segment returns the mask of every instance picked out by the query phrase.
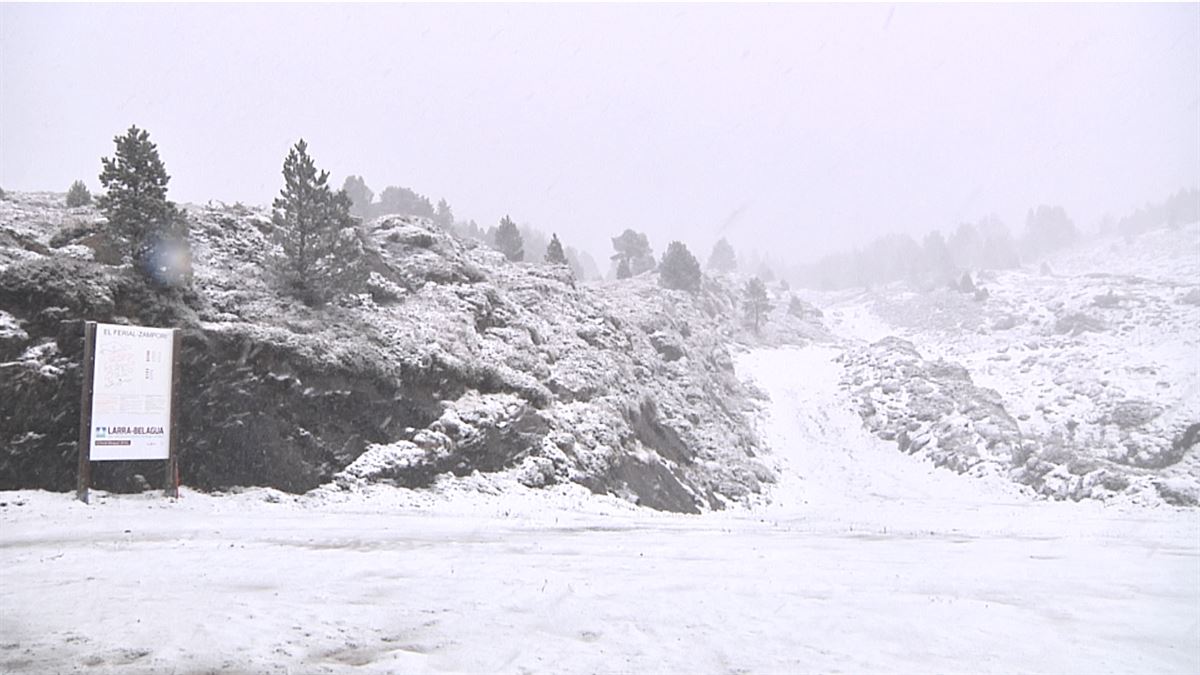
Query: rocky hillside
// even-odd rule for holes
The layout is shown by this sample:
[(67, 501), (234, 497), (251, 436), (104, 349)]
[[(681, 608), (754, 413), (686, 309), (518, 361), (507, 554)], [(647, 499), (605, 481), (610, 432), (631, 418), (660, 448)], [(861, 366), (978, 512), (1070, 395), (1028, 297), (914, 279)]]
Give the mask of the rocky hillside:
[(848, 385), (859, 395), (866, 424), (905, 449), (961, 471), (998, 470), (1050, 497), (1076, 499), (1130, 496), (1179, 504), (1200, 504), (1200, 238), (1200, 223), (1184, 227), (1095, 239), (1019, 270), (975, 275), (973, 292), (952, 289), (918, 292), (899, 283), (865, 292), (819, 295), (834, 330), (875, 340), (884, 334), (894, 337), (852, 350), (847, 357)]
[[(120, 258), (99, 214), (89, 208), (65, 209), (60, 194), (10, 194), (0, 205), (0, 489), (34, 487), (61, 490), (73, 487), (81, 378), (82, 324), (86, 320), (183, 328), (182, 478), (186, 484), (206, 489), (262, 484), (298, 493), (332, 481), (348, 490), (369, 481), (424, 486), (440, 474), (509, 471), (530, 487), (571, 481), (657, 509), (691, 512), (718, 508), (758, 491), (774, 477), (756, 458), (761, 449), (747, 421), (747, 394), (735, 376), (727, 343), (753, 339), (739, 319), (740, 290), (732, 280), (707, 280), (699, 295), (661, 289), (653, 273), (622, 282), (577, 283), (564, 268), (535, 263), (510, 263), (491, 249), (456, 239), (421, 219), (386, 217), (367, 223), (361, 231), (372, 272), (367, 292), (321, 308), (309, 308), (278, 292), (267, 269), (275, 250), (268, 211), (242, 207), (189, 207), (194, 274), (189, 290), (165, 292), (149, 288)], [(770, 341), (800, 341), (825, 335), (815, 315), (792, 311), (784, 298), (775, 303)], [(157, 465), (96, 463), (95, 484), (111, 489), (134, 489), (160, 478)]]

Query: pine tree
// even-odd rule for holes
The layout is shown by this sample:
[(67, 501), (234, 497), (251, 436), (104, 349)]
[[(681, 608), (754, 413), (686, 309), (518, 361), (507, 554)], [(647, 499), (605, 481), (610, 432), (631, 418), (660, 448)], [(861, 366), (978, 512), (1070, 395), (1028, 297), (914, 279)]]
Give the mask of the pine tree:
[(487, 236), (483, 229), (472, 219), (464, 223), (460, 222), (455, 225), (455, 232), (461, 237), (473, 239), (480, 241), (487, 241)]
[(114, 158), (102, 157), (103, 170), (98, 179), (107, 192), (97, 199), (97, 204), (108, 220), (118, 238), (124, 241), (132, 258), (138, 261), (147, 255), (147, 245), (155, 233), (170, 229), (177, 216), (177, 210), (174, 204), (166, 199), (167, 185), (170, 179), (160, 158), (155, 144), (149, 141), (148, 132), (132, 125), (125, 135), (114, 137), (116, 152)]
[(628, 258), (621, 258), (618, 263), (617, 267), (616, 274), (618, 280), (631, 278), (632, 274), (629, 263)]
[(378, 203), (374, 205), (371, 212), (372, 216), (392, 214), (415, 216), (433, 219), (435, 215), (434, 207), (428, 198), (406, 187), (388, 186), (380, 193)]
[(363, 221), (369, 220), (374, 194), (361, 176), (349, 176), (344, 180), (342, 191), (348, 195), (351, 201), (351, 214)]
[(107, 192), (96, 199), (97, 205), (107, 218), (116, 240), (122, 242), (139, 272), (149, 280), (163, 286), (183, 286), (191, 281), (191, 261), (187, 219), (166, 196), (169, 178), (154, 143), (150, 142), (148, 132), (132, 125), (124, 136), (114, 136), (116, 150), (114, 158), (102, 157), (102, 172), (98, 178)]
[(289, 290), (307, 304), (319, 304), (341, 293), (354, 291), (365, 275), (362, 263), (362, 246), (350, 212), (352, 203), (345, 191), (332, 192), (328, 184), (328, 171), (319, 171), (308, 154), (306, 142), (301, 138), (286, 156), (283, 169), (285, 185), (274, 202), (272, 220), (284, 254), (277, 262), (277, 270)]
[(764, 282), (758, 277), (753, 277), (748, 281), (744, 291), (744, 299), (747, 318), (752, 321), (755, 333), (757, 334), (771, 307)]
[(452, 229), (454, 224), (454, 218), (452, 210), (450, 206), (446, 200), (442, 197), (437, 204), (433, 220), (441, 227), (448, 231)]
[(66, 195), (65, 201), (68, 208), (74, 208), (84, 206), (90, 204), (92, 200), (92, 197), (84, 182), (77, 180), (72, 183)]
[(972, 294), (976, 292), (976, 287), (972, 279), (969, 271), (964, 271), (957, 285), (957, 290), (966, 294)]
[(1033, 255), (1040, 255), (1064, 248), (1074, 243), (1079, 237), (1078, 229), (1061, 206), (1053, 206), (1039, 205), (1036, 210), (1030, 209), (1027, 215), (1024, 242), (1026, 249)]
[(574, 276), (579, 279), (586, 279), (598, 277), (599, 273), (594, 260), (588, 253), (577, 250), (573, 247), (568, 246), (564, 248), (565, 256)]
[(509, 260), (518, 262), (524, 260), (523, 239), (515, 223), (506, 215), (501, 220), (495, 234), (495, 245)]
[(674, 241), (670, 243), (659, 267), (659, 284), (667, 288), (690, 291), (694, 293), (700, 290), (702, 275), (699, 263), (682, 242)]
[[(655, 269), (655, 263), (651, 247), (645, 234), (636, 232), (631, 229), (626, 229), (621, 235), (612, 239), (614, 251), (612, 259), (618, 261), (618, 278), (624, 278)], [(622, 277), (620, 271), (623, 262), (627, 272), (626, 276)]]
[(939, 284), (943, 281), (952, 281), (955, 268), (951, 253), (940, 231), (934, 230), (925, 236), (922, 246), (922, 267), (926, 276), (930, 277), (933, 282)]
[(721, 238), (714, 246), (707, 263), (708, 269), (721, 273), (727, 273), (736, 271), (737, 267), (737, 262), (734, 250), (725, 238)]
[(568, 261), (563, 248), (558, 238), (556, 232), (547, 246), (547, 251), (545, 257), (545, 262), (553, 264), (560, 264), (567, 265)]

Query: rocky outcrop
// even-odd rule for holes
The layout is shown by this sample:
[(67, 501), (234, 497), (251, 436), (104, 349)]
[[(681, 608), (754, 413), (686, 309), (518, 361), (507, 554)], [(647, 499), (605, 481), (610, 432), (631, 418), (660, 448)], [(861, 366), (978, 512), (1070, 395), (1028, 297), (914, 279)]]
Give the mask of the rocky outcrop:
[(1107, 329), (1105, 323), (1101, 320), (1083, 313), (1078, 312), (1060, 316), (1055, 323), (1055, 331), (1060, 334), (1078, 335), (1085, 332), (1101, 332)]
[(909, 341), (890, 337), (864, 347), (849, 350), (843, 358), (846, 368), (844, 384), (856, 395), (865, 425), (881, 438), (895, 441), (900, 451), (929, 458), (935, 465), (974, 475), (1000, 475), (1033, 488), (1036, 492), (1057, 499), (1106, 499), (1119, 494), (1151, 494), (1175, 505), (1195, 505), (1200, 499), (1194, 480), (1182, 480), (1194, 466), (1167, 475), (1158, 471), (1179, 464), (1200, 440), (1200, 424), (1191, 425), (1172, 441), (1132, 443), (1139, 431), (1162, 414), (1160, 409), (1150, 402), (1132, 399), (1120, 401), (1111, 406), (1100, 423), (1121, 429), (1127, 445), (1104, 456), (1082, 447), (1073, 433), (1043, 436), (1024, 432), (1008, 413), (998, 392), (975, 385), (966, 368), (946, 360), (927, 361)]
[[(661, 289), (652, 273), (622, 282), (579, 283), (561, 266), (510, 263), (481, 245), (456, 239), (423, 220), (386, 216), (361, 229), (371, 276), (363, 293), (321, 308), (308, 308), (277, 292), (269, 272), (275, 250), (267, 213), (242, 207), (189, 208), (194, 277), (186, 293), (149, 287), (128, 267), (109, 265), (98, 252), (113, 250), (90, 209), (60, 213), (55, 207), (19, 197), (0, 206), (0, 320), (0, 488), (34, 487), (62, 490), (74, 485), (83, 321), (179, 327), (183, 332), (183, 384), (180, 463), (183, 483), (206, 489), (262, 484), (299, 493), (331, 480), (348, 489), (372, 480), (419, 487), (448, 472), (510, 471), (531, 487), (571, 481), (655, 508), (689, 512), (720, 507), (757, 491), (774, 477), (755, 459), (759, 444), (747, 422), (745, 398), (725, 344), (742, 333), (735, 285), (709, 279), (697, 295)], [(159, 467), (134, 463), (97, 463), (94, 478), (99, 488), (132, 489), (162, 480)], [(791, 317), (792, 336), (821, 333), (818, 323)]]
[(975, 385), (965, 368), (950, 362), (925, 360), (910, 342), (890, 337), (865, 347), (850, 351), (843, 357), (846, 370), (846, 384), (856, 396), (866, 426), (883, 439), (896, 441), (901, 451), (927, 457), (936, 464), (963, 473), (1005, 473), (1021, 459), (1022, 443), (1020, 428), (1004, 408), (998, 393)]

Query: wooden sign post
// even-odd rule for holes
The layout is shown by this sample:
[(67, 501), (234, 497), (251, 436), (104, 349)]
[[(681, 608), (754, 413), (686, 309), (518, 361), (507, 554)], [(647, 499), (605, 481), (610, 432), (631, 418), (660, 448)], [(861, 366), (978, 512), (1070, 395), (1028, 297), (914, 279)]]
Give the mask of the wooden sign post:
[(178, 498), (178, 476), (177, 453), (181, 339), (179, 330), (117, 325), (85, 323), (77, 496), (82, 502), (88, 503), (92, 461), (165, 460), (166, 494)]
[(80, 428), (79, 432), (78, 451), (77, 498), (84, 503), (89, 502), (90, 470), (91, 422), (92, 404), (96, 322), (85, 322), (84, 332), (83, 377)]

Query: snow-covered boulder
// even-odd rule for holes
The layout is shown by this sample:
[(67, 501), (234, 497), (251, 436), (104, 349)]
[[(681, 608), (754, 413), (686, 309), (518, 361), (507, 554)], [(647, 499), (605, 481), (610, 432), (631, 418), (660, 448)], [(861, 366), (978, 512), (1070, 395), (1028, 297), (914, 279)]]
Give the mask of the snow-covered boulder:
[(951, 362), (926, 360), (910, 342), (897, 338), (886, 338), (875, 343), (849, 352), (843, 357), (846, 368), (846, 384), (856, 396), (866, 425), (882, 438), (896, 441), (901, 451), (928, 457), (936, 464), (961, 472), (1007, 473), (1021, 453), (1021, 434), (1016, 422), (1009, 416), (996, 392), (975, 385), (965, 368)]

